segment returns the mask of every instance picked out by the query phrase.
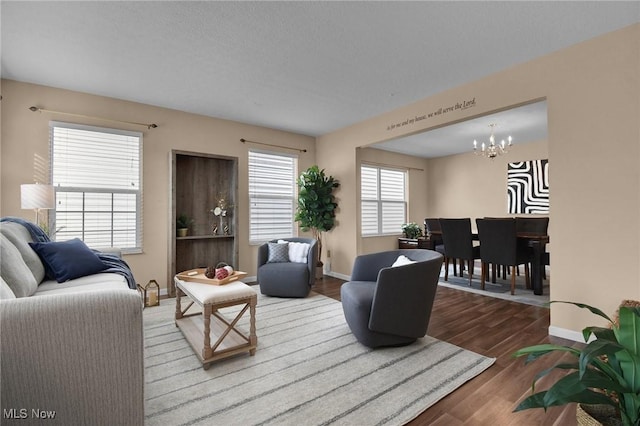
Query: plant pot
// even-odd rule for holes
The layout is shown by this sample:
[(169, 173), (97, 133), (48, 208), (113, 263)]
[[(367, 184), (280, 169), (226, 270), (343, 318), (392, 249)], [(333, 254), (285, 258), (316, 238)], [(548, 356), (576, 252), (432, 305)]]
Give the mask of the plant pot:
[(188, 228), (179, 228), (175, 231), (177, 232), (177, 237), (186, 237), (188, 233)]
[(615, 408), (609, 405), (600, 405), (578, 404), (576, 410), (576, 415), (577, 425), (582, 426), (617, 426), (622, 425), (622, 422), (618, 415)]
[(316, 270), (315, 277), (317, 279), (322, 279), (324, 274), (323, 267), (323, 262), (318, 262), (316, 266)]

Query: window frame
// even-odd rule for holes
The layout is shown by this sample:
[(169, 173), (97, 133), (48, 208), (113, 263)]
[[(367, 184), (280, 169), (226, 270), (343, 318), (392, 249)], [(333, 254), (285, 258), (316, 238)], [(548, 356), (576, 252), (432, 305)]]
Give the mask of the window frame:
[[(111, 210), (97, 210), (111, 215), (111, 225), (109, 237), (111, 245), (119, 248), (123, 254), (134, 254), (143, 252), (143, 171), (143, 133), (141, 132), (64, 122), (56, 121), (49, 121), (50, 179), (56, 194), (56, 207), (49, 216), (49, 228), (56, 226), (57, 219), (58, 193), (81, 193), (83, 208), (77, 212), (83, 215), (81, 237), (83, 242), (87, 233), (86, 225), (86, 194), (111, 194)], [(84, 131), (137, 138), (138, 171), (137, 175), (138, 189), (131, 189), (96, 187), (90, 185), (82, 186), (62, 186), (54, 181), (55, 162), (55, 128)], [(114, 197), (118, 195), (135, 195), (135, 228), (134, 232), (135, 246), (123, 246), (114, 241), (114, 235), (117, 230), (113, 228), (114, 217), (118, 211), (114, 205)], [(88, 242), (87, 245), (92, 248), (105, 248), (105, 245)], [(57, 232), (55, 232), (52, 239), (56, 240)]]
[[(298, 190), (297, 184), (299, 156), (294, 154), (285, 153), (274, 151), (255, 149), (249, 149), (247, 155), (248, 196), (249, 202), (248, 216), (249, 224), (249, 231), (248, 240), (250, 245), (261, 245), (269, 241), (276, 239), (284, 239), (298, 236), (298, 227), (295, 221), (295, 213), (297, 208)], [(291, 174), (292, 178), (291, 185), (291, 197), (287, 196), (279, 196), (271, 194), (267, 195), (259, 195), (256, 197), (252, 189), (252, 163), (251, 158), (252, 154), (286, 158), (292, 159), (292, 167)], [(291, 200), (291, 221), (290, 234), (281, 234), (275, 233), (261, 237), (258, 235), (254, 235), (254, 227), (251, 220), (254, 216), (254, 198), (262, 199)]]
[[(406, 223), (408, 208), (407, 194), (408, 182), (408, 170), (400, 167), (385, 166), (371, 163), (361, 162), (360, 167), (360, 236), (364, 238), (372, 237), (391, 236), (402, 234), (401, 227), (402, 223)], [(383, 171), (397, 172), (402, 173), (403, 177), (402, 200), (384, 199), (382, 193), (383, 180), (381, 177)], [(385, 205), (402, 205), (403, 213), (403, 222), (399, 224), (397, 230), (384, 232), (385, 217), (384, 212)], [(368, 168), (376, 171), (376, 198), (365, 198), (363, 195), (363, 168)], [(377, 226), (377, 231), (366, 233), (363, 227), (365, 222), (363, 216), (364, 211), (363, 206), (365, 203), (376, 204)]]

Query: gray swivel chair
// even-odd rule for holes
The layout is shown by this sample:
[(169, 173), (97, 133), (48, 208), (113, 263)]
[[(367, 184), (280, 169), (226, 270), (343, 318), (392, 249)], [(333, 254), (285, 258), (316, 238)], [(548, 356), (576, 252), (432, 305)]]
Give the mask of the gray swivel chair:
[[(435, 251), (418, 249), (396, 250), (358, 256), (355, 261), (350, 281), (341, 286), (341, 300), (346, 321), (357, 340), (364, 345), (372, 348), (384, 346), (402, 346), (407, 345), (426, 335), (432, 308), (438, 284), (439, 273), (443, 262), (443, 256)], [(414, 263), (391, 267), (401, 254), (416, 262)]]
[[(261, 293), (269, 296), (293, 298), (303, 298), (308, 295), (312, 286), (315, 282), (315, 273), (317, 254), (317, 240), (310, 238), (306, 238), (297, 237), (293, 238), (287, 238), (286, 241), (308, 243), (310, 246), (305, 263), (287, 262), (283, 262), (269, 263), (269, 246), (267, 242), (258, 248), (257, 277)], [(273, 240), (269, 243), (275, 243), (279, 240)]]

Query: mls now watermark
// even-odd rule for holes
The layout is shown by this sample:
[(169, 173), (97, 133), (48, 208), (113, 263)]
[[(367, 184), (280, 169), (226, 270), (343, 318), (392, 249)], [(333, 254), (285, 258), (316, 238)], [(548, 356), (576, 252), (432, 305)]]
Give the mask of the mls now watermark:
[(54, 419), (56, 415), (56, 411), (48, 410), (37, 409), (17, 408), (11, 408), (7, 409), (3, 409), (2, 415), (4, 419)]

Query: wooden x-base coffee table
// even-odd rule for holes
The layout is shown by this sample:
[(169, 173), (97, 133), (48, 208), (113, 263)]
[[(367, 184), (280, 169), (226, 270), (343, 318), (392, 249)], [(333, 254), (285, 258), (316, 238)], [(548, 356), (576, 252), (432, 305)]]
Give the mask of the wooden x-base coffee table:
[[(257, 293), (249, 286), (241, 282), (235, 282), (220, 286), (179, 280), (176, 276), (174, 280), (176, 285), (176, 302), (175, 323), (181, 330), (202, 363), (205, 370), (209, 368), (210, 362), (247, 351), (254, 356), (257, 345), (257, 341), (255, 321), (255, 313), (257, 302)], [(230, 321), (221, 314), (218, 310), (222, 308), (237, 305), (244, 305), (234, 319)], [(250, 314), (250, 330), (248, 335), (235, 326), (248, 309)], [(184, 311), (181, 306), (181, 297), (184, 293), (191, 301)], [(202, 312), (185, 314), (194, 303), (202, 308)], [(215, 339), (215, 343), (211, 345), (211, 338)]]

